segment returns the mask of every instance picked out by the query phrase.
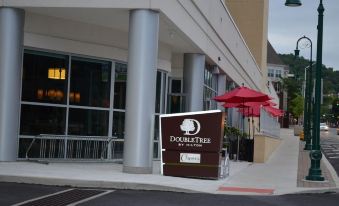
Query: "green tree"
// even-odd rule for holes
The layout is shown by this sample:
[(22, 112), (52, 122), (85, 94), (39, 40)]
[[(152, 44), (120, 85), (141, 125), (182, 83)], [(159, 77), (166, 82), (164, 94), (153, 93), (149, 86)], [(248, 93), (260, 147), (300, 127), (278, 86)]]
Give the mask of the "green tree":
[[(301, 94), (302, 84), (304, 80), (304, 76), (305, 68), (310, 64), (309, 60), (302, 57), (303, 56), (295, 58), (294, 54), (279, 54), (280, 57), (285, 64), (289, 66), (289, 73), (294, 74), (294, 78), (289, 78), (282, 81), (284, 87), (288, 94), (288, 111), (292, 113), (295, 109), (293, 104), (291, 104), (296, 97), (296, 96)], [(331, 103), (332, 105), (332, 98), (338, 94), (339, 94), (339, 71), (329, 67), (324, 66), (323, 64), (322, 69), (323, 87), (324, 101), (321, 107), (321, 115), (330, 113)], [(315, 64), (313, 67), (313, 77), (315, 77)]]
[(304, 106), (304, 100), (302, 96), (298, 95), (290, 102), (290, 109), (291, 109), (290, 111), (294, 117), (296, 117), (299, 123), (299, 119), (302, 114), (303, 114)]

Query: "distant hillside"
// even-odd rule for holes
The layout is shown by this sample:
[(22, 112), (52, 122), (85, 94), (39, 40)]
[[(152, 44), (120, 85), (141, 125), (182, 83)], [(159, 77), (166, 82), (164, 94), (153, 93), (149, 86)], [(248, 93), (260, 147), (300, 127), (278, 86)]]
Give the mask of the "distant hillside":
[[(296, 78), (298, 78), (301, 80), (305, 79), (304, 78), (304, 68), (308, 66), (309, 64), (309, 60), (302, 57), (295, 58), (293, 54), (279, 54), (280, 57), (285, 64), (289, 66), (290, 70), (289, 73), (290, 73), (294, 74)], [(338, 94), (339, 92), (339, 71), (334, 71), (334, 69), (330, 67), (325, 67), (327, 66), (323, 65), (322, 70), (322, 74), (324, 81), (324, 94)], [(313, 66), (313, 71), (315, 71), (315, 63)]]

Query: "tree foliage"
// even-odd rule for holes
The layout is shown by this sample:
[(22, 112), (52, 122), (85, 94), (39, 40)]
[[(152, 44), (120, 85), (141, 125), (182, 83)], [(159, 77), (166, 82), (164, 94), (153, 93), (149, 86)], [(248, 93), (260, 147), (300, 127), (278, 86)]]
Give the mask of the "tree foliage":
[(302, 96), (298, 95), (290, 102), (291, 109), (290, 111), (293, 115), (293, 116), (298, 118), (303, 114), (304, 106), (304, 100)]
[[(291, 103), (297, 101), (299, 101), (296, 96), (302, 95), (302, 85), (304, 81), (304, 76), (305, 68), (310, 65), (309, 60), (301, 56), (296, 58), (293, 54), (278, 54), (284, 63), (289, 66), (289, 73), (294, 74), (294, 78), (286, 78), (282, 80), (283, 87), (287, 90), (288, 94), (288, 110), (293, 114), (297, 114), (294, 112), (299, 111), (300, 108), (294, 108), (296, 104)], [(321, 107), (321, 113), (324, 114), (330, 112), (331, 105), (333, 101), (333, 96), (339, 95), (339, 69), (337, 71), (330, 67), (322, 66), (323, 90), (324, 98), (323, 104)], [(313, 68), (312, 73), (315, 78), (315, 72), (316, 68), (315, 64), (311, 67)]]
[[(304, 70), (307, 66), (311, 65), (310, 64), (309, 60), (301, 56), (296, 58), (293, 54), (279, 54), (280, 57), (285, 64), (289, 66), (289, 73), (294, 74), (296, 82), (297, 80), (301, 87), (302, 82), (304, 79)], [(323, 64), (322, 68), (323, 88), (324, 86), (323, 91), (325, 95), (330, 94), (338, 94), (339, 92), (339, 70), (335, 70), (331, 67), (327, 67)], [(313, 68), (313, 77), (315, 77), (315, 63), (312, 68)]]

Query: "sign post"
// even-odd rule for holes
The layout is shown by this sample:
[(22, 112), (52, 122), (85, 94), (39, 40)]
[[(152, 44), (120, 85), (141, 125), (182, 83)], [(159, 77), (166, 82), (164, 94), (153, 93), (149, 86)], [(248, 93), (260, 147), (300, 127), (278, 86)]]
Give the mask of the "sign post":
[(161, 156), (162, 166), (161, 170), (163, 175), (170, 176), (195, 177), (199, 178), (218, 179), (224, 175), (224, 161), (222, 157), (223, 132), (224, 126), (224, 118), (223, 113), (219, 110), (208, 111), (183, 113), (160, 115), (160, 136), (162, 153)]

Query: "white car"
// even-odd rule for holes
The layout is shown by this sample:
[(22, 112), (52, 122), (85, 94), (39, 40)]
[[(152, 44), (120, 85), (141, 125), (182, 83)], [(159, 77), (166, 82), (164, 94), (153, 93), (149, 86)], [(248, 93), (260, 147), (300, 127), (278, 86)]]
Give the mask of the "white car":
[(325, 124), (327, 123), (320, 123), (320, 130), (323, 131), (328, 131), (329, 129), (329, 127)]

